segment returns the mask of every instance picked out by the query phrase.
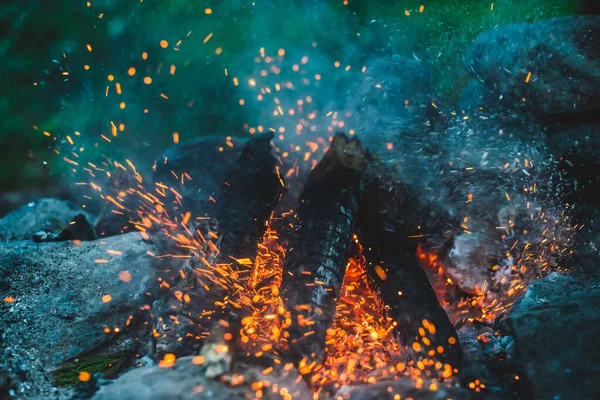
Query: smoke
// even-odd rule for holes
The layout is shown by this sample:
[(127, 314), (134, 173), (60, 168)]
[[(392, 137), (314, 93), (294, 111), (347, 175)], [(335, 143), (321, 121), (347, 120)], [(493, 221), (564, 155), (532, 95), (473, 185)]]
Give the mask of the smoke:
[(282, 176), (292, 183), (299, 181), (317, 164), (337, 130), (356, 136), (381, 161), (380, 168), (413, 189), (417, 195), (414, 224), (428, 226), (440, 232), (450, 231), (436, 242), (469, 229), (459, 229), (466, 216), (478, 231), (494, 232), (496, 227), (531, 219), (531, 210), (545, 210), (561, 215), (560, 200), (550, 194), (553, 162), (546, 150), (540, 128), (516, 116), (478, 108), (485, 95), (469, 93), (461, 101), (465, 111), (445, 105), (436, 83), (437, 54), (417, 43), (424, 35), (422, 26), (399, 40), (406, 28), (421, 26), (426, 15), (421, 8), (401, 13), (403, 19), (379, 15), (366, 22), (346, 7), (321, 1), (279, 2), (223, 1), (215, 9), (187, 2), (143, 3), (132, 8), (127, 18), (109, 16), (119, 10), (115, 3), (107, 2), (107, 14), (99, 23), (105, 23), (106, 39), (90, 40), (93, 51), (66, 52), (61, 62), (69, 62), (71, 82), (80, 82), (80, 90), (63, 99), (63, 132), (59, 151), (78, 162), (73, 181), (87, 180), (96, 184), (117, 161), (127, 168), (127, 159), (143, 177), (151, 176), (153, 163), (172, 143), (210, 134), (222, 135), (224, 147), (229, 136), (248, 137), (266, 131), (274, 132), (274, 152), (280, 162)]

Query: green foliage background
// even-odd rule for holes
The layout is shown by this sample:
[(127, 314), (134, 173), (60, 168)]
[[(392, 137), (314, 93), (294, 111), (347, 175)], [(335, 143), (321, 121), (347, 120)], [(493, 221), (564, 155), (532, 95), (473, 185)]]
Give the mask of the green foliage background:
[[(339, 0), (92, 0), (90, 6), (79, 0), (42, 1), (9, 0), (0, 7), (0, 74), (3, 78), (0, 99), (2, 126), (0, 133), (0, 184), (3, 190), (12, 190), (29, 186), (50, 185), (60, 180), (70, 169), (62, 160), (66, 136), (77, 130), (82, 132), (71, 152), (84, 146), (86, 154), (121, 156), (133, 152), (155, 158), (172, 140), (172, 131), (181, 132), (182, 140), (209, 133), (243, 135), (244, 112), (233, 106), (238, 99), (223, 72), (225, 67), (237, 74), (249, 69), (248, 61), (262, 46), (272, 53), (279, 48), (293, 50), (317, 41), (330, 69), (335, 60), (363, 63), (376, 54), (419, 55), (432, 69), (434, 87), (439, 99), (448, 104), (455, 103), (468, 78), (462, 59), (464, 51), (479, 33), (492, 27), (586, 12), (584, 0), (349, 0), (346, 6)], [(128, 127), (134, 127), (137, 135), (125, 136), (109, 149), (98, 134), (111, 132), (107, 124), (116, 116)], [(113, 98), (103, 96), (109, 73), (122, 83), (128, 106), (121, 111)], [(181, 51), (166, 51), (158, 46), (161, 39), (174, 43), (181, 39)], [(171, 63), (178, 66), (174, 77), (164, 72), (159, 76), (155, 69), (161, 62), (166, 70)], [(139, 77), (151, 73), (153, 85), (142, 85)], [(135, 80), (127, 77), (127, 69), (132, 66), (138, 70)], [(156, 95), (162, 90), (170, 94), (168, 102)], [(148, 51), (150, 63), (144, 63), (140, 56), (143, 51)], [(202, 43), (209, 32), (214, 34), (207, 44)], [(43, 130), (52, 133), (50, 138), (42, 136)], [(217, 47), (224, 49), (221, 55), (214, 54)], [(93, 47), (92, 53), (85, 50), (88, 43)], [(212, 14), (206, 15), (205, 8), (212, 8)], [(186, 107), (193, 98), (194, 107)], [(68, 81), (61, 73), (69, 72)], [(82, 68), (90, 64), (89, 72)]]

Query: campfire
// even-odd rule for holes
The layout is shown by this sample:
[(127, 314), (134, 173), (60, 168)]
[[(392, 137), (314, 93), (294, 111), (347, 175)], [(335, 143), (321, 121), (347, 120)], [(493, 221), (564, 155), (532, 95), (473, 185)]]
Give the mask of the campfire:
[[(172, 368), (180, 357), (192, 356), (192, 363), (200, 366), (205, 377), (231, 386), (248, 385), (256, 399), (286, 381), (296, 388), (280, 388), (292, 397), (343, 398), (350, 396), (349, 388), (382, 383), (401, 382), (422, 391), (452, 390), (462, 366), (462, 350), (455, 326), (481, 321), (491, 321), (511, 306), (511, 297), (527, 286), (515, 276), (496, 282), (505, 292), (491, 296), (487, 282), (470, 296), (455, 288), (450, 269), (441, 264), (436, 250), (406, 215), (415, 199), (409, 188), (384, 171), (377, 155), (364, 148), (359, 140), (340, 133), (333, 136), (324, 157), (305, 178), (296, 178), (295, 190), (286, 185), (270, 143), (272, 132), (249, 139), (231, 166), (217, 197), (210, 197), (210, 214), (203, 209), (197, 216), (186, 210), (182, 195), (173, 187), (157, 180), (154, 191), (145, 190), (140, 176), (132, 166), (113, 176), (115, 195), (103, 195), (114, 207), (96, 224), (107, 230), (138, 230), (145, 239), (162, 242), (163, 254), (152, 254), (159, 269), (158, 281), (164, 295), (152, 305), (152, 354), (162, 368)], [(185, 172), (174, 173), (167, 159), (155, 169), (169, 171), (182, 186), (194, 178)], [(485, 384), (475, 379), (467, 385), (476, 392), (485, 389)], [(389, 384), (384, 391), (395, 398), (399, 396)], [(527, 280), (524, 264), (519, 275)], [(128, 190), (122, 190), (123, 183), (132, 184)], [(253, 373), (260, 369), (261, 380)]]
[[(273, 132), (255, 135), (237, 146), (227, 137), (228, 152), (218, 145), (222, 139), (185, 143), (177, 156), (168, 152), (155, 162), (152, 184), (129, 162), (110, 161), (109, 185), (90, 185), (108, 205), (93, 226), (82, 213), (59, 233), (42, 232), (32, 236), (35, 242), (65, 242), (78, 246), (95, 239), (103, 246), (114, 237), (139, 236), (152, 247), (144, 255), (151, 258), (151, 270), (143, 279), (156, 279), (157, 287), (145, 289), (148, 299), (121, 324), (103, 323), (102, 332), (108, 337), (121, 334), (138, 344), (123, 349), (113, 339), (88, 354), (76, 354), (53, 372), (59, 382), (71, 382), (68, 376), (74, 369), (80, 382), (90, 382), (95, 369), (115, 377), (131, 358), (142, 373), (153, 370), (143, 365), (156, 362), (160, 371), (194, 371), (193, 387), (180, 390), (194, 394), (220, 391), (244, 398), (408, 398), (428, 393), (439, 399), (486, 391), (490, 379), (482, 365), (503, 369), (503, 391), (521, 385), (521, 367), (512, 364), (515, 357), (514, 340), (506, 327), (506, 314), (532, 281), (556, 269), (556, 257), (569, 252), (562, 219), (548, 218), (541, 208), (532, 209), (525, 221), (503, 208), (499, 214), (506, 226), (478, 229), (478, 221), (463, 217), (459, 231), (447, 231), (448, 220), (423, 226), (414, 211), (421, 200), (413, 187), (400, 181), (385, 159), (362, 144), (357, 136), (338, 133), (331, 137), (320, 161), (305, 170), (284, 163), (272, 146)], [(121, 257), (128, 251), (122, 244), (103, 250), (111, 257)], [(181, 168), (193, 164), (196, 156), (200, 159), (202, 176)], [(126, 268), (118, 273), (119, 280), (129, 284), (134, 278)], [(117, 294), (103, 292), (99, 301), (109, 304)], [(107, 385), (98, 398), (112, 397), (111, 385)], [(103, 267), (111, 260), (97, 257), (93, 262)], [(161, 379), (177, 383), (177, 376), (163, 375)], [(484, 348), (485, 355), (473, 355), (473, 348)], [(219, 165), (211, 172), (205, 166)], [(525, 191), (535, 192), (535, 184)]]
[[(401, 224), (394, 213), (405, 193), (389, 192), (398, 190), (379, 178), (364, 179), (363, 172), (375, 159), (366, 153), (358, 139), (336, 135), (323, 159), (308, 176), (297, 207), (281, 212), (283, 181), (270, 154), (269, 134), (252, 139), (243, 149), (238, 162), (229, 175), (216, 202), (217, 217), (184, 215), (180, 221), (170, 219), (166, 211), (157, 215), (155, 209), (141, 220), (153, 220), (170, 240), (169, 246), (176, 253), (171, 257), (187, 259), (182, 267), (161, 278), (161, 285), (170, 291), (164, 305), (156, 310), (154, 330), (157, 354), (164, 366), (169, 366), (175, 358), (201, 348), (195, 362), (205, 366), (207, 377), (219, 379), (236, 375), (236, 363), (259, 364), (266, 374), (276, 368), (305, 379), (317, 396), (332, 396), (343, 387), (406, 376), (413, 378), (417, 388), (422, 388), (426, 379), (431, 390), (448, 383), (460, 366), (461, 356), (456, 332), (437, 300), (424, 272), (416, 260), (417, 242)], [(154, 226), (142, 222), (133, 226), (145, 233)]]
[[(447, 103), (431, 80), (443, 59), (437, 48), (400, 55), (390, 43), (372, 52), (379, 30), (355, 32), (358, 42), (368, 42), (370, 48), (339, 54), (310, 35), (304, 44), (274, 44), (248, 56), (221, 46), (222, 35), (207, 31), (202, 38), (161, 38), (124, 67), (82, 64), (82, 72), (101, 70), (102, 84), (81, 83), (103, 89), (91, 105), (119, 112), (97, 126), (70, 124), (88, 134), (34, 126), (68, 169), (59, 180), (75, 182), (64, 199), (40, 198), (0, 218), (0, 397), (67, 398), (353, 399), (544, 398), (591, 398), (598, 356), (593, 347), (600, 306), (596, 264), (583, 259), (597, 253), (598, 204), (591, 190), (596, 162), (593, 134), (597, 97), (590, 91), (597, 79), (596, 17), (571, 17), (494, 29), (477, 37), (464, 56), (465, 71), (458, 103)], [(201, 92), (169, 90), (168, 80), (202, 81)], [(218, 46), (194, 63), (183, 45)], [(60, 62), (61, 79), (79, 82), (66, 52)], [(428, 16), (423, 7), (403, 12), (402, 21)], [(386, 35), (406, 22), (387, 28), (384, 20), (366, 20), (364, 28), (381, 21)], [(89, 42), (83, 59), (96, 56), (97, 42)], [(252, 21), (260, 6), (241, 7)], [(147, 156), (131, 155), (133, 146), (144, 146)], [(215, 98), (224, 110), (206, 108)], [(205, 75), (223, 80), (209, 86)], [(214, 11), (207, 7), (200, 13), (208, 18)], [(43, 157), (31, 152), (32, 163)]]

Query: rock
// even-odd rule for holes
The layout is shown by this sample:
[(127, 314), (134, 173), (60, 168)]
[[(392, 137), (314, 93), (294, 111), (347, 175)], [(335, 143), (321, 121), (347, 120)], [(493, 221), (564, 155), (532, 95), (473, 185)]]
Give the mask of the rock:
[(495, 380), (492, 373), (489, 368), (488, 363), (488, 358), (484, 350), (481, 342), (477, 339), (478, 333), (476, 328), (470, 325), (462, 326), (458, 331), (458, 335), (461, 346), (463, 350), (463, 368), (461, 371), (461, 378), (467, 382), (475, 379), (479, 379), (488, 385), (494, 384)]
[(59, 233), (45, 231), (41, 231), (35, 234), (32, 239), (35, 243), (50, 242), (56, 242), (70, 240), (82, 240), (89, 241), (95, 239), (95, 234), (93, 226), (89, 222), (83, 214), (77, 214), (73, 220), (69, 224), (68, 226)]
[(494, 93), (487, 105), (499, 104), (509, 109), (520, 109), (542, 118), (549, 115), (566, 113), (571, 114), (588, 112), (600, 108), (600, 97), (597, 92), (600, 82), (600, 16), (572, 16), (541, 21), (530, 24), (518, 24), (495, 28), (480, 35), (465, 56), (465, 62), (474, 75)]
[(74, 197), (73, 191), (67, 182), (62, 180), (58, 182), (49, 180), (40, 186), (40, 182), (35, 183), (31, 182), (32, 186), (28, 186), (22, 181), (19, 187), (12, 190), (3, 190), (0, 194), (0, 218), (11, 212), (31, 202), (44, 198), (53, 198), (73, 201), (77, 196)]
[(0, 349), (0, 369), (10, 370), (12, 382), (20, 388), (26, 388), (30, 396), (49, 397), (52, 390), (48, 373), (66, 361), (104, 345), (120, 337), (117, 332), (123, 333), (139, 319), (142, 307), (152, 303), (148, 295), (156, 281), (150, 256), (146, 253), (154, 248), (150, 243), (142, 241), (136, 232), (91, 242), (82, 242), (78, 245), (72, 242), (35, 244), (28, 241), (17, 241), (0, 245), (0, 287), (5, 300), (0, 303), (0, 329), (3, 345)]
[[(241, 149), (246, 141), (238, 138), (233, 137), (228, 141), (225, 137), (212, 135), (174, 145), (165, 151), (156, 161), (156, 171), (154, 175), (154, 182), (167, 185), (175, 189), (182, 197), (182, 201), (186, 210), (198, 215), (201, 211), (208, 214), (212, 207), (214, 200), (221, 189), (228, 173), (233, 165), (237, 162)], [(180, 207), (174, 203), (173, 207)]]
[[(393, 150), (378, 154), (386, 163), (388, 169), (392, 169), (398, 180), (414, 188), (420, 198), (419, 205), (431, 204), (438, 208), (447, 210), (451, 215), (460, 218), (473, 212), (465, 213), (466, 209), (479, 208), (478, 215), (484, 216), (489, 223), (494, 224), (504, 194), (508, 191), (514, 193), (516, 188), (535, 183), (534, 173), (542, 175), (549, 163), (546, 147), (546, 139), (538, 125), (528, 122), (518, 115), (491, 115), (481, 112), (474, 115), (458, 116), (449, 121), (449, 128), (442, 133), (433, 133), (422, 135), (417, 141), (400, 145), (394, 144)], [(469, 194), (473, 196), (473, 201), (467, 202)], [(528, 166), (522, 165), (528, 159)]]
[(396, 380), (382, 381), (371, 384), (360, 385), (353, 387), (343, 386), (330, 400), (343, 398), (351, 400), (374, 399), (390, 400), (395, 399), (399, 394), (401, 399), (410, 398), (417, 400), (444, 400), (450, 398), (463, 399), (467, 400), (472, 399), (479, 398), (474, 391), (465, 389), (458, 386), (445, 385), (441, 383), (437, 383), (437, 389), (431, 390), (430, 386), (432, 382), (426, 379), (421, 389), (416, 388), (415, 380), (409, 377), (404, 376)]
[(10, 396), (12, 389), (12, 383), (8, 372), (3, 370), (0, 370), (0, 398), (7, 398)]
[(578, 237), (578, 241), (574, 243), (572, 256), (569, 260), (570, 262), (569, 269), (574, 270), (587, 275), (600, 278), (600, 269), (597, 262), (600, 256), (600, 207), (593, 205), (576, 207), (575, 212), (578, 218), (574, 221), (585, 224), (579, 228)]
[[(294, 369), (284, 373), (279, 367), (266, 375), (261, 372), (266, 368), (254, 366), (239, 365), (237, 374), (222, 378), (224, 381), (208, 379), (204, 375), (204, 366), (193, 364), (199, 362), (197, 357), (185, 357), (178, 360), (172, 365), (167, 365), (137, 368), (128, 372), (112, 383), (102, 387), (95, 395), (94, 400), (105, 400), (117, 398), (121, 400), (148, 400), (171, 399), (175, 400), (190, 399), (208, 399), (212, 400), (227, 399), (246, 399), (255, 397), (255, 391), (250, 386), (256, 382), (262, 382), (262, 399), (281, 399), (280, 390), (273, 391), (269, 386), (276, 385), (281, 389), (285, 388), (294, 399), (307, 400), (312, 398), (312, 394), (303, 380), (297, 380), (298, 374)], [(244, 380), (239, 378), (243, 375)]]
[[(574, 121), (568, 124), (561, 124), (547, 131), (549, 149), (554, 155), (555, 159), (559, 160), (556, 167), (558, 173), (554, 183), (555, 191), (561, 194), (563, 202), (571, 205), (569, 213), (571, 224), (585, 224), (588, 231), (599, 232), (592, 229), (592, 225), (597, 225), (598, 221), (591, 221), (599, 215), (597, 211), (600, 206), (600, 200), (597, 194), (597, 188), (600, 181), (600, 160), (597, 156), (600, 145), (600, 123), (581, 123)], [(586, 259), (590, 261), (595, 262), (591, 257)], [(584, 236), (579, 232), (578, 237)], [(581, 266), (576, 264), (577, 269)]]
[[(450, 123), (450, 127), (438, 140), (439, 151), (433, 156), (429, 156), (429, 175), (420, 176), (414, 175), (415, 167), (406, 167), (405, 180), (415, 187), (419, 197), (419, 204), (431, 204), (433, 210), (445, 210), (455, 219), (454, 238), (447, 258), (440, 254), (442, 263), (448, 276), (465, 292), (475, 295), (485, 282), (492, 284), (492, 267), (508, 261), (506, 254), (516, 257), (524, 249), (513, 246), (517, 239), (520, 244), (534, 240), (538, 244), (543, 238), (536, 236), (538, 231), (543, 232), (546, 226), (532, 217), (536, 208), (542, 208), (554, 216), (561, 205), (555, 196), (531, 196), (528, 189), (535, 184), (538, 192), (547, 192), (553, 166), (545, 147), (545, 139), (534, 124), (526, 125), (520, 117), (487, 116), (480, 114), (458, 118)], [(435, 243), (441, 229), (429, 229), (431, 242)], [(513, 227), (509, 234), (497, 227)]]
[(515, 376), (523, 376), (522, 369), (515, 354), (514, 341), (513, 336), (504, 336), (487, 326), (478, 326), (466, 324), (457, 332), (463, 351), (464, 358), (463, 367), (460, 373), (460, 379), (464, 386), (468, 386), (471, 382), (480, 381), (493, 393), (514, 394), (516, 398), (526, 398), (527, 390), (523, 381), (515, 380)]
[(30, 203), (8, 214), (0, 219), (0, 241), (19, 240), (26, 240), (31, 239), (37, 233), (41, 231), (55, 233), (59, 233), (69, 226), (69, 224), (78, 214), (82, 214), (88, 221), (94, 221), (94, 217), (81, 208), (70, 202), (51, 198), (45, 198)]
[(594, 399), (600, 391), (600, 383), (597, 378), (600, 371), (600, 351), (597, 345), (597, 341), (600, 330), (600, 281), (575, 277), (557, 273), (552, 273), (546, 277), (532, 283), (522, 297), (515, 304), (509, 318), (509, 322), (514, 332), (519, 353), (531, 386), (531, 397), (543, 399)]
[(449, 255), (444, 264), (444, 272), (460, 289), (469, 294), (479, 294), (484, 286), (485, 282), (490, 279), (490, 266), (493, 262), (490, 258), (500, 252), (500, 246), (492, 240), (488, 238), (485, 231), (470, 234), (462, 233), (457, 235), (454, 239), (454, 243)]
[(483, 83), (473, 78), (461, 91), (458, 106), (459, 110), (470, 115), (482, 108), (493, 95), (487, 87)]

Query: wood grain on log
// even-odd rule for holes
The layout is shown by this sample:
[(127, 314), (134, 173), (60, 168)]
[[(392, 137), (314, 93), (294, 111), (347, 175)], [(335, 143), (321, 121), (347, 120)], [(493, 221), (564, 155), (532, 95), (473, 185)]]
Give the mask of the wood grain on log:
[[(436, 358), (450, 364), (454, 367), (459, 367), (462, 356), (455, 329), (440, 304), (425, 273), (419, 265), (416, 258), (419, 232), (411, 231), (409, 221), (410, 208), (415, 200), (411, 196), (407, 187), (396, 182), (392, 183), (381, 177), (384, 173), (382, 167), (375, 167), (374, 161), (369, 167), (369, 174), (365, 174), (360, 220), (358, 228), (359, 239), (364, 247), (364, 253), (367, 263), (366, 268), (373, 286), (379, 292), (384, 303), (389, 307), (388, 316), (398, 323), (396, 330), (402, 343), (415, 349), (436, 349)], [(419, 333), (419, 327), (425, 330), (426, 341), (422, 339), (423, 330)], [(443, 346), (443, 352), (437, 351), (438, 346)], [(412, 345), (417, 340), (419, 345)]]
[[(246, 258), (254, 259), (257, 252), (257, 245), (266, 228), (266, 224), (282, 188), (280, 181), (275, 171), (276, 159), (272, 156), (270, 142), (274, 134), (270, 132), (250, 139), (244, 147), (237, 162), (229, 173), (216, 202), (216, 214), (219, 251), (215, 264), (230, 264), (234, 281), (238, 280), (240, 276), (249, 271), (248, 267), (239, 264), (233, 259)], [(202, 309), (209, 310), (214, 308), (214, 301), (223, 302), (225, 297), (232, 294), (232, 288), (226, 288), (221, 285), (210, 285), (210, 290), (206, 291), (203, 286), (199, 288), (201, 293), (196, 298), (198, 303), (202, 303)], [(213, 313), (213, 318), (220, 314)]]
[(230, 171), (219, 196), (216, 201), (216, 217), (219, 221), (222, 240), (220, 250), (223, 257), (223, 262), (230, 262), (229, 256), (240, 258), (244, 257), (253, 259), (256, 255), (258, 242), (261, 238), (266, 228), (265, 224), (268, 219), (283, 188), (282, 183), (275, 172), (276, 160), (272, 155), (270, 142), (274, 134), (270, 132), (251, 139), (243, 148), (238, 161)]
[(285, 260), (282, 286), (287, 308), (291, 314), (291, 325), (288, 329), (289, 336), (288, 341), (293, 358), (297, 360), (305, 359), (310, 364), (311, 360), (322, 361), (324, 357), (326, 330), (331, 327), (335, 315), (336, 301), (339, 294), (352, 245), (352, 236), (357, 218), (361, 171), (364, 165), (364, 151), (359, 141), (337, 134), (334, 139), (329, 150), (321, 161), (308, 177), (297, 212), (298, 223)]
[[(282, 189), (281, 181), (278, 177), (275, 168), (276, 161), (271, 152), (270, 142), (274, 135), (270, 132), (249, 140), (243, 148), (237, 162), (231, 169), (216, 201), (215, 218), (202, 224), (197, 229), (208, 239), (213, 235), (220, 252), (213, 263), (216, 267), (209, 269), (198, 257), (192, 259), (184, 272), (185, 277), (172, 289), (167, 300), (166, 312), (177, 317), (179, 324), (168, 333), (171, 342), (176, 341), (190, 353), (195, 350), (189, 341), (196, 342), (214, 328), (223, 315), (232, 311), (232, 301), (241, 288), (239, 283), (249, 271), (248, 267), (234, 260), (241, 258), (255, 258), (257, 250), (257, 244), (265, 230), (267, 221)], [(187, 295), (187, 301), (181, 301), (182, 294)], [(169, 316), (162, 318), (168, 322)]]

